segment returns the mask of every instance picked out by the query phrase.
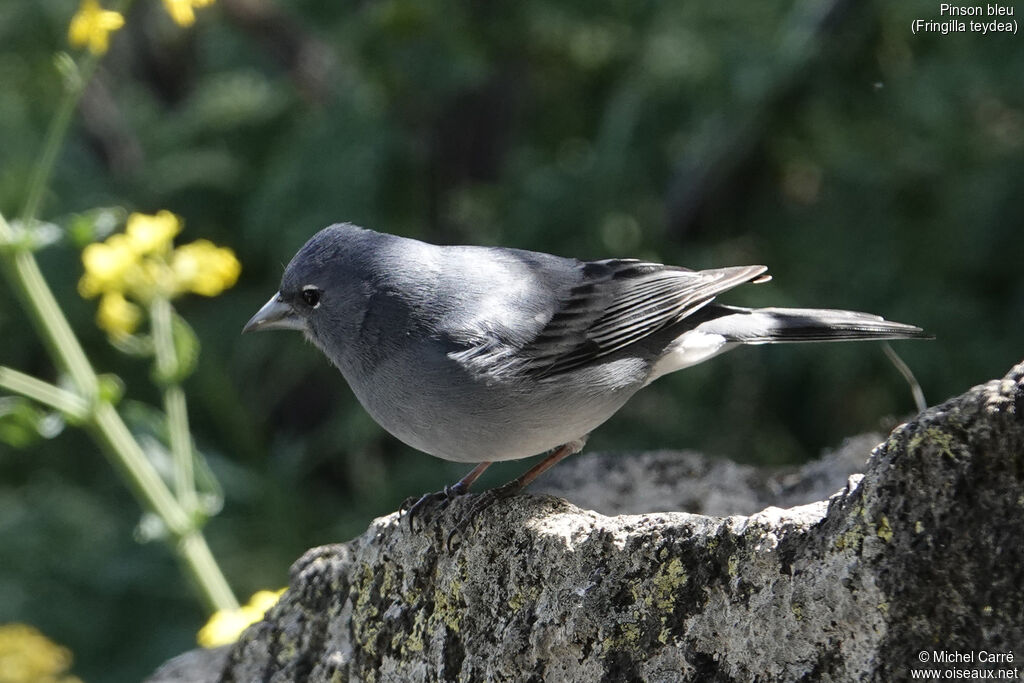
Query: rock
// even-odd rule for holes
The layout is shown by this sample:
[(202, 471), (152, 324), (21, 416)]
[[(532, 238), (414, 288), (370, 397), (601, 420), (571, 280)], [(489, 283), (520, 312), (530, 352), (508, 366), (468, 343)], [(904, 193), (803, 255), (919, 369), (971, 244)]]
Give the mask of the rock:
[(229, 648), (225, 646), (215, 648), (191, 650), (175, 657), (163, 664), (148, 680), (163, 683), (217, 683), (221, 671), (225, 668)]
[(884, 440), (883, 434), (871, 433), (846, 439), (840, 447), (798, 468), (764, 468), (708, 457), (692, 451), (660, 451), (641, 453), (584, 453), (562, 462), (531, 487), (531, 492), (551, 494), (572, 501), (575, 505), (609, 515), (634, 514), (682, 510), (692, 513), (717, 516), (752, 514), (769, 506), (792, 507), (825, 499), (845, 485), (850, 475), (863, 472), (872, 449)]
[[(491, 506), (461, 533), (457, 548), (446, 549), (445, 537), (473, 498), (459, 500), (415, 534), (393, 514), (375, 521), (364, 535), (347, 543), (309, 550), (293, 567), (289, 590), (263, 621), (248, 629), (210, 681), (392, 681), (483, 680), (566, 681), (903, 680), (944, 652), (974, 653), (975, 663), (940, 666), (959, 670), (1014, 667), (1014, 663), (978, 664), (979, 652), (1023, 654), (1024, 630), (1024, 367), (1021, 363), (1004, 379), (983, 384), (897, 428), (874, 452), (863, 476), (853, 475), (832, 498), (787, 509), (770, 507), (750, 516), (715, 517), (676, 512), (606, 517), (549, 496), (520, 496)], [(747, 470), (686, 459), (708, 470), (723, 466), (745, 497), (758, 489)], [(808, 467), (816, 483), (806, 487), (805, 494), (829, 478)], [(794, 479), (788, 490), (802, 490)]]

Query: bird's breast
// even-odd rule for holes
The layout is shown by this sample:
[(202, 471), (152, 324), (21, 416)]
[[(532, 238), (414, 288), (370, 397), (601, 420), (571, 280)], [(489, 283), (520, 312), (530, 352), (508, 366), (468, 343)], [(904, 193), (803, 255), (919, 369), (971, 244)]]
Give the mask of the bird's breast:
[(609, 377), (625, 376), (613, 366), (589, 373), (582, 371), (566, 377), (541, 380), (510, 375), (473, 372), (452, 358), (447, 345), (434, 341), (416, 346), (407, 345), (378, 360), (372, 367), (344, 373), (356, 396), (370, 415), (388, 432), (414, 448), (443, 459), (462, 462), (512, 460), (539, 454), (584, 436), (613, 415), (640, 386), (640, 382), (609, 382)]

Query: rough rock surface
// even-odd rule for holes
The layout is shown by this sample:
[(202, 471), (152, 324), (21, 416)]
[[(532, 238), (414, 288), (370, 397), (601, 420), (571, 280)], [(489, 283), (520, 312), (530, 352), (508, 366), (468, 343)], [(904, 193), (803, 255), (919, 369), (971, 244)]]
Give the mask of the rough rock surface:
[[(922, 667), (920, 651), (1015, 653), (1018, 667), (1024, 644), (1024, 368), (1021, 363), (1004, 379), (988, 382), (899, 426), (873, 453), (864, 476), (852, 475), (844, 489), (829, 499), (788, 509), (770, 507), (750, 516), (714, 517), (682, 513), (605, 517), (551, 497), (521, 496), (493, 506), (476, 519), (453, 551), (445, 547), (445, 535), (473, 497), (455, 503), (433, 523), (413, 534), (393, 515), (375, 521), (364, 535), (348, 543), (311, 549), (293, 566), (290, 589), (262, 622), (251, 627), (221, 662), (209, 665), (207, 681), (311, 681), (546, 680), (592, 681), (905, 680)], [(994, 665), (975, 663), (955, 666), (963, 671)]]
[(886, 437), (878, 432), (847, 438), (838, 449), (828, 451), (820, 458), (797, 468), (768, 468), (742, 464), (725, 459), (708, 457), (693, 451), (660, 451), (637, 453), (583, 453), (563, 461), (530, 487), (533, 494), (544, 493), (567, 499), (577, 506), (607, 515), (644, 514), (655, 512), (681, 511), (712, 516), (749, 515), (770, 506), (791, 507), (824, 500), (845, 486), (850, 475), (864, 472), (871, 452)]

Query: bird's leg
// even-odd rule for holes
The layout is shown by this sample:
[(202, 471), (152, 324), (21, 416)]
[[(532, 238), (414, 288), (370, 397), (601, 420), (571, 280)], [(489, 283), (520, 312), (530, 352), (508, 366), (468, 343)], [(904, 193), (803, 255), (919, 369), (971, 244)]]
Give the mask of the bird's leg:
[(582, 450), (586, 441), (586, 436), (563, 445), (556, 449), (548, 456), (515, 479), (501, 486), (483, 492), (475, 499), (467, 511), (462, 514), (446, 539), (446, 544), (450, 550), (453, 537), (468, 523), (477, 515), (497, 501), (514, 495), (527, 486), (540, 475), (563, 459)]
[(495, 493), (500, 497), (507, 497), (526, 487), (540, 475), (566, 457), (581, 451), (585, 443), (585, 439), (579, 439), (559, 447), (540, 462), (515, 479), (490, 491)]
[(445, 503), (455, 497), (466, 493), (469, 488), (491, 463), (487, 461), (479, 464), (456, 483), (447, 486), (441, 491), (425, 494), (414, 502), (412, 496), (402, 503), (399, 512), (405, 515), (411, 528), (415, 516), (430, 506), (439, 503)]

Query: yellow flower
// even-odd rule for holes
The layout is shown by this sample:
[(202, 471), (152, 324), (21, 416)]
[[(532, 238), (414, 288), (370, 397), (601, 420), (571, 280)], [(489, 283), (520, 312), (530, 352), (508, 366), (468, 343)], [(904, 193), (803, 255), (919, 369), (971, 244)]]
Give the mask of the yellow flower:
[(66, 675), (66, 670), (71, 667), (72, 656), (69, 650), (52, 642), (34, 628), (24, 624), (12, 623), (0, 625), (0, 681), (7, 683), (82, 683), (77, 677)]
[(126, 275), (126, 281), (129, 286), (128, 290), (134, 298), (143, 303), (148, 304), (154, 297), (161, 296), (167, 298), (173, 298), (178, 294), (176, 276), (165, 259), (143, 258), (136, 267), (129, 271)]
[(173, 239), (181, 230), (182, 224), (179, 217), (167, 210), (163, 210), (154, 215), (132, 213), (128, 219), (125, 233), (133, 249), (140, 255), (166, 251), (170, 246)]
[(179, 25), (185, 27), (191, 26), (195, 20), (194, 8), (200, 8), (212, 4), (214, 0), (163, 0), (166, 9), (174, 21)]
[(171, 257), (171, 267), (177, 279), (179, 291), (189, 291), (206, 296), (215, 296), (234, 285), (240, 273), (241, 266), (231, 249), (216, 246), (207, 240), (202, 239), (176, 248)]
[(149, 306), (155, 298), (172, 299), (189, 291), (207, 296), (215, 296), (234, 285), (240, 273), (240, 264), (231, 249), (216, 246), (207, 240), (198, 240), (173, 250), (172, 241), (182, 228), (181, 219), (169, 211), (161, 211), (154, 215), (134, 213), (129, 217), (125, 232), (112, 235), (103, 242), (88, 245), (81, 254), (85, 272), (78, 282), (78, 291), (85, 299), (102, 295), (97, 315), (97, 324), (112, 336), (132, 334), (142, 319), (140, 305)]
[(98, 326), (113, 336), (126, 335), (134, 332), (139, 323), (141, 316), (141, 311), (138, 306), (130, 302), (119, 292), (108, 292), (103, 295), (100, 301), (96, 319)]
[[(90, 244), (83, 251), (82, 257), (85, 273), (79, 282), (78, 291), (84, 298), (91, 298), (105, 292), (121, 292), (130, 293), (136, 298), (146, 302), (159, 293), (169, 296), (176, 290), (174, 276), (163, 257), (170, 249), (173, 238), (181, 229), (181, 219), (171, 212), (164, 210), (155, 215), (132, 213), (128, 220), (125, 233), (112, 234), (105, 242)], [(160, 256), (154, 259), (147, 256)]]
[(79, 282), (78, 290), (84, 298), (91, 298), (103, 292), (114, 291), (122, 291), (125, 287), (125, 275), (138, 261), (138, 256), (127, 236), (122, 234), (114, 234), (104, 242), (90, 244), (83, 250), (82, 257), (85, 273)]
[(96, 0), (82, 0), (78, 10), (71, 20), (68, 36), (69, 41), (73, 46), (83, 47), (87, 46), (91, 52), (98, 55), (106, 52), (109, 46), (109, 34), (123, 26), (124, 18), (119, 12), (102, 9)]
[(235, 642), (241, 634), (248, 626), (261, 620), (266, 612), (276, 603), (286, 589), (281, 589), (277, 591), (259, 591), (252, 596), (247, 604), (236, 609), (220, 610), (213, 614), (197, 635), (197, 641), (202, 647), (211, 648)]

